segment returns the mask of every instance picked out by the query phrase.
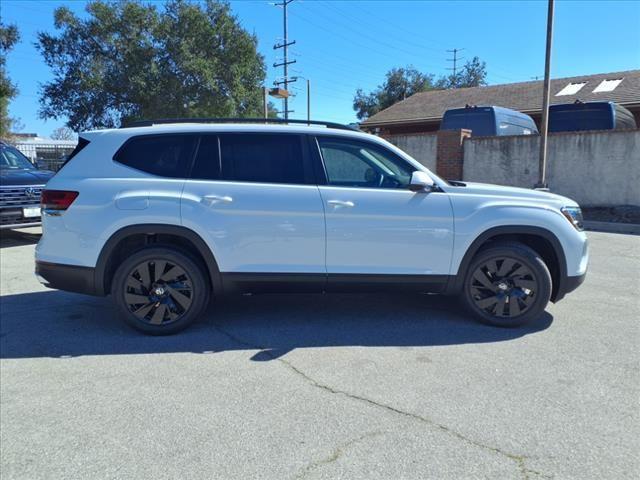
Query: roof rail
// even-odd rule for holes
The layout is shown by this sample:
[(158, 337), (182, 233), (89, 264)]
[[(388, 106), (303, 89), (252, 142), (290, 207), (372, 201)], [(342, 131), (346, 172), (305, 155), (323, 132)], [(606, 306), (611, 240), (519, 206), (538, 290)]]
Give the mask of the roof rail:
[(233, 123), (266, 124), (293, 124), (316, 125), (320, 125), (329, 128), (354, 131), (358, 129), (351, 126), (333, 122), (316, 121), (312, 120), (308, 121), (299, 119), (261, 118), (178, 118), (174, 119), (168, 118), (163, 119), (157, 119), (134, 121), (123, 126), (120, 128), (128, 128), (150, 126), (162, 124), (185, 123), (212, 123), (216, 124)]

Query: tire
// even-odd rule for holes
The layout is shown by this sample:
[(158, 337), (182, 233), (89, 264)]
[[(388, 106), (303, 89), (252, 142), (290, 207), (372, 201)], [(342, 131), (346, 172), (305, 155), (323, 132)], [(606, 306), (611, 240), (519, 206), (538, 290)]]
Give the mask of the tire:
[[(211, 288), (203, 271), (192, 258), (182, 252), (170, 247), (150, 247), (138, 251), (127, 258), (117, 269), (114, 275), (112, 285), (112, 295), (124, 319), (130, 326), (144, 333), (152, 335), (167, 335), (176, 333), (186, 328), (200, 316), (209, 303)], [(158, 268), (162, 269), (162, 273), (156, 272)]]
[(537, 319), (542, 315), (550, 299), (552, 290), (552, 279), (548, 268), (538, 253), (524, 244), (516, 243), (500, 243), (478, 252), (472, 261), (466, 273), (462, 295), (467, 308), (482, 322), (493, 326), (504, 327), (518, 327)]

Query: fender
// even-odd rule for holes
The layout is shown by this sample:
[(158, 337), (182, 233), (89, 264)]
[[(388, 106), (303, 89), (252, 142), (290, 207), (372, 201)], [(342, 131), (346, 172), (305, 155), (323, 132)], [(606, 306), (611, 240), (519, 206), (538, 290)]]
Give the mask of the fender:
[(552, 301), (558, 301), (563, 297), (566, 290), (567, 274), (567, 266), (565, 254), (561, 244), (559, 240), (554, 233), (544, 228), (532, 226), (502, 226), (490, 228), (479, 235), (471, 244), (465, 253), (455, 276), (452, 275), (447, 288), (447, 294), (455, 294), (461, 292), (463, 288), (466, 272), (474, 256), (489, 239), (501, 235), (533, 235), (541, 237), (548, 241), (551, 245), (558, 260), (559, 277), (558, 281), (558, 285), (554, 285), (553, 292)]
[(108, 261), (119, 242), (129, 236), (139, 234), (145, 234), (149, 235), (158, 234), (162, 234), (173, 235), (184, 238), (194, 245), (198, 252), (205, 261), (214, 292), (222, 292), (222, 286), (221, 277), (218, 265), (213, 254), (208, 246), (200, 236), (195, 232), (185, 227), (176, 225), (160, 224), (138, 224), (121, 228), (112, 235), (103, 246), (98, 258), (94, 273), (95, 290), (97, 294), (102, 295), (109, 294), (106, 290), (105, 277), (106, 269)]

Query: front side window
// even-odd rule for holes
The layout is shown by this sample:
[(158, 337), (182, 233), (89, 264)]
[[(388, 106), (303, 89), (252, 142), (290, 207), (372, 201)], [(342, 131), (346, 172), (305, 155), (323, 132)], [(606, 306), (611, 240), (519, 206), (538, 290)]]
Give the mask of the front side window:
[(370, 143), (327, 137), (318, 137), (318, 142), (323, 159), (329, 185), (339, 186), (369, 188), (404, 188), (408, 187), (414, 168), (400, 157), (385, 148)]
[(127, 166), (158, 176), (173, 178), (185, 178), (192, 156), (197, 137), (193, 135), (180, 135), (168, 134), (166, 135), (153, 135), (134, 137), (127, 142), (115, 155), (114, 160)]
[(305, 184), (305, 180), (301, 139), (299, 135), (276, 134), (246, 134), (226, 134), (220, 135), (221, 162), (223, 179), (227, 180), (248, 182), (295, 184)]

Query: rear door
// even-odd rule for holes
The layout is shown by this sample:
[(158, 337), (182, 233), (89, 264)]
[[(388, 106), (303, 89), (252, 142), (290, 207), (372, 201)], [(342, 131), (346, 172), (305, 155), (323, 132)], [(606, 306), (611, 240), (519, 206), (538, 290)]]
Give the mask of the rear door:
[(202, 135), (199, 144), (190, 178), (185, 184), (181, 205), (183, 225), (199, 233), (210, 246), (223, 273), (233, 275), (240, 281), (285, 281), (289, 278), (295, 280), (306, 275), (322, 282), (325, 278), (325, 233), (323, 208), (319, 192), (309, 165), (307, 142), (298, 134), (250, 133), (224, 133), (217, 135)]

